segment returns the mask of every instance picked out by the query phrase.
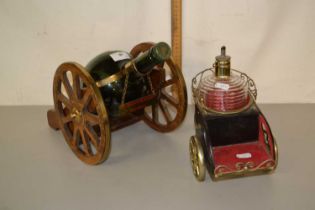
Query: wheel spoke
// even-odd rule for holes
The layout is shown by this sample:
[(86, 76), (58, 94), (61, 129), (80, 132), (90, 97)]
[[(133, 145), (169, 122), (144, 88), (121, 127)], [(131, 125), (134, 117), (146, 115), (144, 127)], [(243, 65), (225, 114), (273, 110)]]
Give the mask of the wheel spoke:
[(78, 146), (78, 142), (79, 138), (80, 134), (79, 136), (79, 131), (78, 127), (74, 125), (73, 133), (72, 142), (73, 147), (74, 146)]
[(81, 93), (80, 80), (79, 75), (76, 74), (72, 72), (73, 82), (73, 88), (74, 96), (76, 99), (80, 99), (81, 97)]
[(154, 122), (159, 122), (159, 119), (158, 108), (157, 104), (153, 104), (152, 107), (152, 117)]
[(168, 86), (172, 85), (176, 82), (173, 78), (171, 79), (170, 79), (166, 81), (165, 81), (161, 84), (161, 88), (164, 88)]
[(97, 151), (98, 149), (99, 144), (98, 141), (99, 143), (99, 138), (92, 128), (90, 127), (85, 127), (84, 129), (87, 134), (88, 135), (90, 139), (92, 144), (93, 144), (96, 149)]
[(84, 104), (84, 107), (87, 107), (89, 104), (91, 100), (90, 100), (92, 95), (91, 94), (92, 92), (90, 88), (86, 88), (84, 92), (84, 94), (81, 100), (81, 103)]
[(61, 102), (70, 110), (71, 110), (72, 105), (69, 99), (65, 97), (62, 93), (59, 93), (57, 96), (57, 100)]
[(161, 97), (165, 99), (166, 101), (172, 105), (177, 108), (178, 107), (178, 103), (174, 97), (168, 94), (163, 91), (161, 91)]
[(68, 78), (65, 72), (64, 74), (63, 74), (61, 79), (67, 93), (70, 99), (73, 99), (73, 90), (70, 83)]
[(99, 124), (99, 119), (98, 115), (93, 114), (89, 112), (85, 112), (84, 115), (85, 118), (92, 126), (96, 124)]
[(164, 103), (163, 103), (161, 99), (159, 102), (159, 105), (161, 109), (165, 119), (166, 119), (166, 122), (169, 123), (171, 122), (171, 116), (168, 109)]
[(82, 139), (83, 146), (85, 153), (87, 156), (91, 156), (92, 154), (92, 152), (90, 144), (88, 140), (85, 135), (85, 133), (83, 129), (80, 129), (81, 141)]
[(62, 116), (61, 119), (63, 124), (66, 124), (72, 121), (72, 116), (71, 118), (70, 114), (69, 114), (65, 116)]

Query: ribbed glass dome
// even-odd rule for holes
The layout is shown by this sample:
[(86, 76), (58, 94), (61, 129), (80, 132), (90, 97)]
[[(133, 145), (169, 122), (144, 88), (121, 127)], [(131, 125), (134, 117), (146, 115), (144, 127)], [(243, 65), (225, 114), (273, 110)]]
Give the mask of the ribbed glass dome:
[(248, 85), (247, 81), (238, 74), (231, 71), (230, 76), (222, 77), (217, 77), (213, 71), (209, 74), (200, 81), (199, 90), (201, 100), (203, 100), (203, 104), (208, 108), (219, 112), (234, 111), (242, 108), (248, 104), (250, 100), (250, 97), (248, 91)]

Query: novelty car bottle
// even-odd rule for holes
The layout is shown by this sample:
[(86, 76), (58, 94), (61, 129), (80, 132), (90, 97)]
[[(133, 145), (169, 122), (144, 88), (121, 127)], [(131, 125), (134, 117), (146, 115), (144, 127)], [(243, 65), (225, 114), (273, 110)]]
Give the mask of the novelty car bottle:
[(266, 119), (255, 102), (257, 92), (254, 81), (245, 74), (237, 70), (231, 69), (231, 57), (226, 55), (226, 47), (221, 47), (221, 55), (217, 56), (213, 68), (207, 69), (199, 73), (192, 81), (192, 90), (195, 103), (195, 126), (196, 134), (190, 138), (190, 154), (193, 172), (197, 179), (201, 181), (205, 179), (205, 171), (208, 170), (212, 179), (216, 180), (225, 178), (264, 173), (272, 171), (276, 168), (278, 159), (278, 152), (276, 143)]

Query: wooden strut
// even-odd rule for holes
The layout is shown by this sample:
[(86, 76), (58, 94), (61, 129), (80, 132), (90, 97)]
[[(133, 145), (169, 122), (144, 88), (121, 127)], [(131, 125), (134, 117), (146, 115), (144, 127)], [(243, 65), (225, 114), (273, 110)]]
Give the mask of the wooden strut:
[(60, 128), (60, 126), (58, 120), (58, 116), (55, 110), (54, 109), (50, 109), (49, 111), (48, 109), (47, 116), (49, 126), (55, 130), (59, 130)]

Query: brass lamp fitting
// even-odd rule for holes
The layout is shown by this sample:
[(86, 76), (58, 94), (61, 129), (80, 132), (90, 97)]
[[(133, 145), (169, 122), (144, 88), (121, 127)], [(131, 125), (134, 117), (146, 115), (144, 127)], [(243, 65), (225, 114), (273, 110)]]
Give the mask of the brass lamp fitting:
[(221, 48), (221, 55), (217, 56), (216, 55), (216, 60), (214, 64), (213, 65), (215, 69), (215, 76), (220, 77), (226, 77), (230, 76), (230, 63), (231, 57), (227, 55), (226, 54), (226, 48), (227, 47), (223, 46)]

